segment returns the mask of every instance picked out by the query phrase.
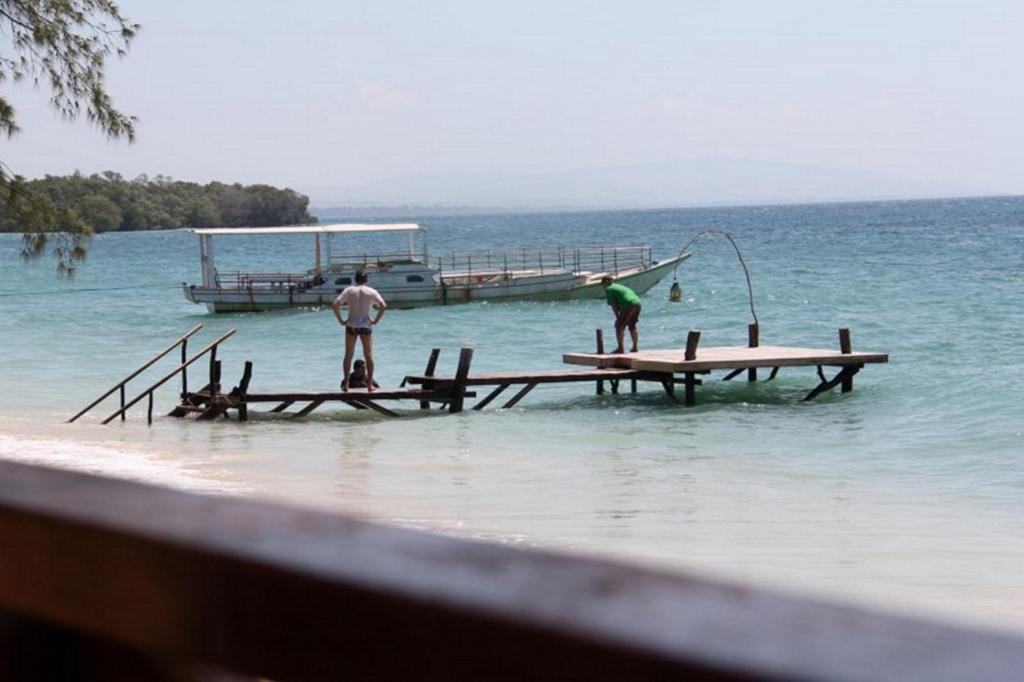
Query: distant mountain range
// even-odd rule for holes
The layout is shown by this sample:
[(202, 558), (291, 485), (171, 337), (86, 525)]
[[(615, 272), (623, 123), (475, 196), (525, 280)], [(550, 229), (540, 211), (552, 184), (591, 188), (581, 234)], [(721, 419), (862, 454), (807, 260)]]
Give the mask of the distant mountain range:
[(314, 212), (324, 215), (339, 211), (376, 213), (401, 209), (410, 214), (492, 210), (517, 210), (651, 208), (703, 205), (788, 203), (966, 196), (994, 194), (995, 190), (905, 179), (864, 171), (783, 163), (740, 160), (684, 160), (534, 174), (468, 173), (445, 173), (409, 175), (343, 187), (303, 188), (312, 197)]

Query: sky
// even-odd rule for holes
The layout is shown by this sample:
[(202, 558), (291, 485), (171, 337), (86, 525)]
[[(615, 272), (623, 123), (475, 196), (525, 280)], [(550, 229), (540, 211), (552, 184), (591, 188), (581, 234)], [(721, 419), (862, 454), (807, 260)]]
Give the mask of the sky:
[[(416, 202), (414, 176), (451, 177), (450, 202), (459, 203), (459, 177), (527, 176), (675, 161), (728, 160), (846, 169), (977, 194), (1024, 193), (1024, 2), (1016, 1), (791, 0), (635, 1), (402, 2), (177, 0), (170, 3), (121, 0), (122, 12), (144, 26), (126, 58), (109, 63), (107, 84), (118, 108), (139, 118), (137, 142), (108, 141), (86, 122), (64, 122), (48, 107), (48, 92), (25, 84), (2, 83), (2, 92), (15, 106), (22, 133), (1, 143), (0, 159), (23, 176), (114, 170), (126, 176), (162, 174), (185, 180), (266, 183), (308, 192), (315, 202), (377, 200)], [(375, 196), (355, 197), (349, 187), (376, 186)]]

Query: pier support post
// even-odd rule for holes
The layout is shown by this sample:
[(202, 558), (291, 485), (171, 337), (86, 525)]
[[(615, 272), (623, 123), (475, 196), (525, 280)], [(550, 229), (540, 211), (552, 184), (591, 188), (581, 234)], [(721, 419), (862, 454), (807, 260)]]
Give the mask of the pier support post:
[[(687, 406), (694, 406), (696, 402), (695, 398), (696, 376), (694, 372), (684, 372), (684, 404)], [(688, 333), (684, 361), (692, 361), (696, 359), (696, 354), (701, 334), (700, 330), (692, 330)]]
[[(748, 325), (748, 347), (754, 348), (759, 346), (759, 325), (756, 323), (752, 323)], [(757, 368), (751, 368), (747, 370), (747, 376), (748, 382), (752, 382), (757, 381)]]
[(449, 408), (449, 412), (454, 414), (462, 411), (465, 393), (466, 384), (474, 350), (467, 347), (461, 349), (456, 373), (452, 388), (452, 394)]
[[(842, 354), (852, 354), (852, 349), (850, 331), (848, 328), (839, 328), (840, 349)], [(853, 373), (845, 373), (841, 383), (841, 393), (847, 393), (853, 390)]]
[(209, 382), (211, 385), (211, 390), (216, 391), (215, 385), (219, 383), (219, 378), (215, 379), (215, 374), (217, 362), (217, 352), (218, 348), (215, 344), (210, 351), (209, 368)]
[(696, 359), (696, 353), (702, 331), (696, 330), (692, 330), (688, 333), (684, 358), (685, 361), (692, 361)]
[[(435, 372), (437, 362), (441, 348), (432, 348), (425, 371), (425, 376), (433, 376)], [(432, 390), (434, 387), (434, 382), (424, 381), (421, 388), (425, 390)], [(429, 409), (430, 405), (428, 400), (420, 400), (420, 409), (423, 410)]]
[[(603, 355), (604, 351), (603, 330), (599, 328), (595, 330), (596, 342), (596, 353), (599, 355)], [(598, 380), (596, 383), (596, 394), (600, 395), (604, 393), (604, 384), (603, 380)]]
[(249, 384), (251, 380), (253, 363), (249, 361), (244, 362), (244, 370), (238, 386), (233, 392), (237, 401), (237, 406), (238, 418), (240, 422), (247, 421), (248, 416), (247, 407), (247, 393)]
[[(181, 389), (181, 399), (184, 401), (188, 394), (188, 368), (186, 367), (182, 370)], [(185, 366), (187, 359), (187, 347), (188, 339), (184, 338), (181, 344), (181, 364)]]
[(684, 406), (691, 407), (696, 404), (695, 395), (695, 389), (697, 382), (695, 378), (695, 374), (690, 372), (685, 373), (684, 394)]

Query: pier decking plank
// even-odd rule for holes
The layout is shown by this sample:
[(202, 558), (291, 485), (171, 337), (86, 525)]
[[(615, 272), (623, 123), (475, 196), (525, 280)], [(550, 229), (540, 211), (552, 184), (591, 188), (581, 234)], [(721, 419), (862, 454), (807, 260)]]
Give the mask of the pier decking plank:
[(563, 355), (563, 361), (568, 364), (606, 368), (627, 369), (657, 372), (706, 372), (711, 370), (768, 367), (825, 365), (830, 366), (858, 365), (888, 362), (888, 354), (863, 352), (843, 353), (837, 350), (774, 346), (747, 347), (743, 346), (703, 347), (698, 349), (694, 361), (685, 361), (685, 348), (647, 350), (626, 354), (567, 353)]
[[(410, 400), (429, 399), (436, 396), (436, 392), (422, 389), (379, 389), (369, 392), (365, 389), (350, 389), (347, 393), (339, 390), (318, 392), (312, 391), (279, 392), (267, 393), (251, 392), (246, 394), (245, 399), (247, 403), (266, 402), (302, 402), (319, 401), (323, 402), (336, 401), (346, 402), (354, 400), (365, 403), (369, 400)], [(467, 397), (475, 397), (475, 393), (466, 393)]]
[[(469, 375), (465, 383), (470, 386), (539, 383), (559, 383), (638, 378), (644, 378), (646, 373), (624, 368), (609, 368), (607, 369), (583, 369), (537, 370), (531, 371), (482, 373)], [(422, 384), (429, 381), (439, 386), (451, 383), (456, 379), (452, 376), (434, 376), (410, 375), (405, 378), (408, 384)]]

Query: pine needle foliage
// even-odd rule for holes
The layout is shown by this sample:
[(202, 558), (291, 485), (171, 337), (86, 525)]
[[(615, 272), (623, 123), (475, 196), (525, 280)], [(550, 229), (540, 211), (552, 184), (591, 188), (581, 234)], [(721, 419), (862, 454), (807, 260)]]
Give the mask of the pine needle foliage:
[[(51, 106), (68, 122), (84, 118), (109, 137), (134, 141), (136, 119), (116, 109), (103, 81), (108, 57), (124, 57), (141, 26), (124, 17), (116, 3), (109, 0), (0, 0), (0, 32), (6, 39), (0, 53), (0, 87), (23, 82), (49, 89)], [(72, 276), (78, 263), (85, 258), (92, 230), (73, 210), (59, 207), (30, 191), (24, 179), (0, 161), (0, 198), (5, 219), (17, 222), (23, 233), (22, 255), (26, 258), (38, 257), (50, 249), (56, 259), (58, 275)], [(10, 138), (19, 131), (14, 107), (0, 93), (0, 132)]]

